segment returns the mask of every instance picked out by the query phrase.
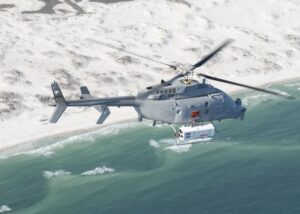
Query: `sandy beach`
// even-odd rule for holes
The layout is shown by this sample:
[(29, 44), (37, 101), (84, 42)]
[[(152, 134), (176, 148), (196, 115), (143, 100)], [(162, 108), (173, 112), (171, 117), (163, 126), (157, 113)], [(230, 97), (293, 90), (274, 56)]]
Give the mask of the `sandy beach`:
[[(57, 124), (49, 124), (48, 120), (54, 109), (48, 106), (49, 99), (53, 96), (49, 84), (56, 79), (61, 85), (66, 98), (76, 98), (80, 96), (79, 87), (87, 84), (93, 96), (100, 97), (134, 95), (141, 89), (165, 79), (172, 78), (176, 73), (162, 66), (97, 45), (97, 41), (105, 42), (125, 48), (131, 51), (169, 63), (194, 63), (227, 38), (233, 38), (235, 42), (212, 60), (212, 62), (200, 69), (203, 73), (255, 86), (267, 85), (276, 82), (296, 80), (300, 77), (300, 30), (298, 25), (300, 5), (292, 1), (275, 1), (267, 3), (256, 0), (252, 3), (219, 1), (202, 3), (195, 0), (187, 1), (132, 1), (106, 5), (98, 2), (80, 1), (73, 7), (66, 1), (47, 9), (48, 13), (28, 13), (28, 11), (39, 11), (46, 5), (41, 1), (22, 2), (11, 0), (0, 5), (1, 32), (0, 59), (0, 151), (11, 147), (42, 138), (69, 132), (83, 132), (87, 130), (94, 130), (112, 124), (136, 119), (137, 115), (133, 108), (111, 108), (111, 114), (104, 125), (95, 125), (100, 114), (94, 109), (81, 109), (71, 108), (67, 110)], [(232, 95), (242, 88), (210, 81), (208, 82)]]

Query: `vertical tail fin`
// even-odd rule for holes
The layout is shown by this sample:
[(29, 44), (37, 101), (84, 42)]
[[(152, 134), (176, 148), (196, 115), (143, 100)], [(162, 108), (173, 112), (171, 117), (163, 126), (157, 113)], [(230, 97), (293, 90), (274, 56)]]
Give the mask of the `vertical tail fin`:
[(80, 86), (81, 96), (80, 98), (83, 99), (90, 99), (94, 97), (92, 96), (91, 95), (88, 88), (86, 86), (82, 86), (81, 88)]
[(67, 105), (61, 90), (57, 82), (54, 81), (51, 85), (54, 97), (56, 103), (56, 107), (55, 110), (52, 115), (50, 119), (50, 123), (56, 123), (63, 113), (67, 107)]
[(109, 106), (103, 105), (99, 106), (95, 106), (95, 107), (101, 114), (97, 122), (97, 124), (102, 124), (107, 118), (110, 114), (110, 111), (108, 107)]

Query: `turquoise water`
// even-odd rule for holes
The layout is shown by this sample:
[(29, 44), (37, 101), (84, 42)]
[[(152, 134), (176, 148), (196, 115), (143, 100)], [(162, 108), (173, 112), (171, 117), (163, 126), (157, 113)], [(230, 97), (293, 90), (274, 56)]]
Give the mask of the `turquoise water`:
[(27, 146), (26, 152), (17, 151), (15, 155), (2, 152), (0, 162), (0, 207), (6, 205), (2, 210), (9, 208), (15, 213), (219, 213), (273, 213), (300, 213), (300, 103), (299, 99), (300, 83), (290, 83), (275, 86), (280, 90), (288, 92), (298, 98), (294, 101), (253, 93), (243, 95), (248, 110), (244, 121), (229, 120), (215, 123), (220, 134), (219, 138), (209, 142), (180, 148), (172, 146), (172, 131), (168, 126), (152, 127), (147, 124), (129, 123), (110, 127), (94, 132), (78, 136), (48, 139)]

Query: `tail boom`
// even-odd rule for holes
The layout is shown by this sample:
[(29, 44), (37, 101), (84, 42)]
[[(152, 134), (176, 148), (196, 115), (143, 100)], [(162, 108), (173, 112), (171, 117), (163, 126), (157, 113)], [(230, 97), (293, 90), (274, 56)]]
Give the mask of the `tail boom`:
[(137, 105), (135, 100), (135, 96), (112, 97), (108, 98), (95, 98), (90, 95), (88, 88), (84, 86), (80, 88), (81, 92), (81, 97), (77, 100), (65, 100), (65, 99), (57, 82), (54, 81), (51, 85), (54, 97), (56, 104), (55, 110), (50, 119), (50, 123), (56, 123), (61, 116), (64, 112), (67, 107), (89, 107), (93, 106), (101, 114), (96, 124), (102, 124), (107, 118), (110, 114), (109, 106), (118, 106), (116, 107), (125, 106), (131, 106), (135, 107)]

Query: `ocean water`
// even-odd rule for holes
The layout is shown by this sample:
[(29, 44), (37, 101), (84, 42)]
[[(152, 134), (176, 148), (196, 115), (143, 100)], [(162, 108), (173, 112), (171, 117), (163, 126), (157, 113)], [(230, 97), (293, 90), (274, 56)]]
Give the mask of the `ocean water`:
[(241, 95), (247, 108), (245, 121), (228, 120), (216, 123), (219, 134), (213, 141), (189, 146), (173, 147), (172, 129), (168, 126), (152, 127), (147, 123), (140, 124), (133, 122), (113, 126), (83, 135), (51, 138), (9, 151), (0, 152), (0, 212), (27, 213), (164, 213), (208, 213), (253, 214), (300, 213), (300, 82), (275, 85), (276, 88), (294, 95), (297, 99), (292, 101), (254, 92)]

